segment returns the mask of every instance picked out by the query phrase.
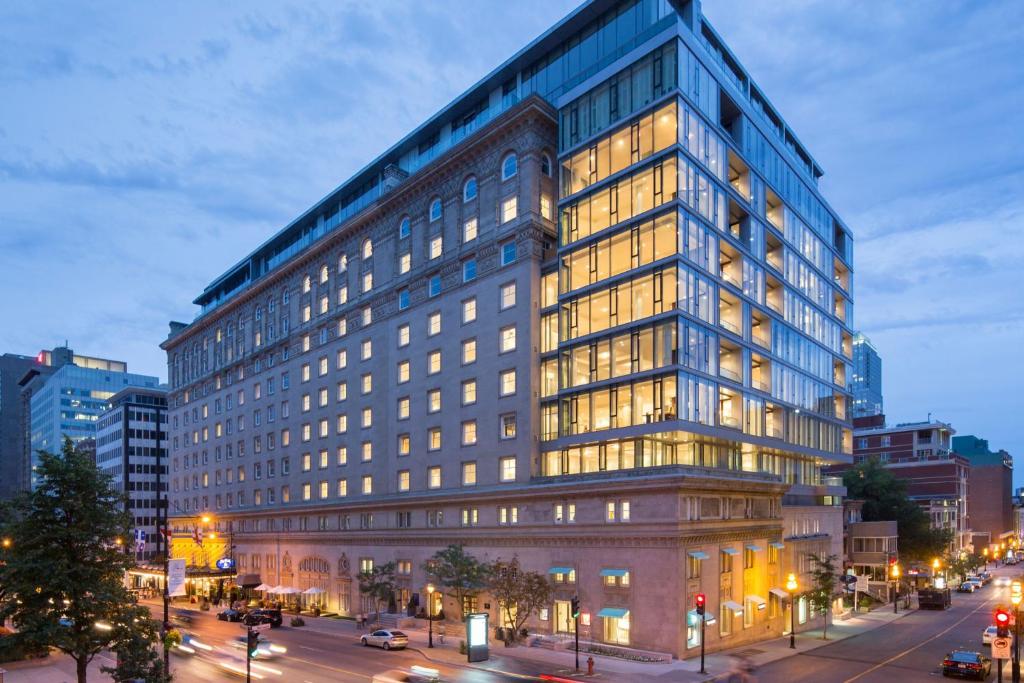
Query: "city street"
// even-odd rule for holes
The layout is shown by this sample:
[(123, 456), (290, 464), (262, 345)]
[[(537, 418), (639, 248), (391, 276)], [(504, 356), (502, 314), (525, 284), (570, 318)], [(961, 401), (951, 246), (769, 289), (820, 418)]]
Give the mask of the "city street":
[[(989, 653), (989, 645), (982, 645), (982, 631), (993, 622), (993, 611), (998, 604), (1009, 606), (1009, 587), (997, 587), (993, 582), (974, 594), (954, 593), (952, 607), (946, 611), (918, 610), (889, 624), (847, 639), (762, 666), (758, 672), (758, 681), (833, 681), (847, 683), (877, 683), (897, 680), (903, 683), (932, 680), (941, 677), (941, 663), (945, 654), (957, 647)], [(993, 572), (995, 576), (1016, 576), (1021, 573), (1014, 567), (1004, 567)], [(1010, 666), (1006, 664), (1003, 680), (1009, 681)], [(989, 680), (996, 680), (995, 664)]]

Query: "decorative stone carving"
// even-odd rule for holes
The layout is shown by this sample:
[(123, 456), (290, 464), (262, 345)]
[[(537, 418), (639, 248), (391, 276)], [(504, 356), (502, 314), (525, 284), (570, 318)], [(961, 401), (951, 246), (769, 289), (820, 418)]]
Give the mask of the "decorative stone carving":
[(338, 572), (339, 576), (347, 577), (350, 576), (350, 562), (345, 553), (342, 553), (338, 561)]

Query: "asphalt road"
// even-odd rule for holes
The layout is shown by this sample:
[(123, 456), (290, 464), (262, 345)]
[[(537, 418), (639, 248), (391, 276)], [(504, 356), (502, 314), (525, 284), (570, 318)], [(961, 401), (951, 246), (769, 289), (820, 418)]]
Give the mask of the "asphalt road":
[[(912, 683), (941, 680), (941, 663), (946, 653), (954, 649), (963, 648), (989, 654), (989, 645), (982, 645), (982, 631), (993, 622), (993, 612), (999, 604), (1010, 608), (1009, 587), (997, 587), (993, 582), (972, 594), (954, 593), (952, 607), (944, 611), (919, 610), (889, 624), (847, 639), (763, 666), (757, 672), (758, 683), (808, 681), (847, 683)], [(993, 572), (996, 576), (1016, 577), (1022, 572), (1015, 566), (999, 568)], [(1010, 681), (1010, 669), (1008, 663), (1004, 670), (1004, 681)], [(996, 680), (996, 670), (995, 663), (989, 680)]]

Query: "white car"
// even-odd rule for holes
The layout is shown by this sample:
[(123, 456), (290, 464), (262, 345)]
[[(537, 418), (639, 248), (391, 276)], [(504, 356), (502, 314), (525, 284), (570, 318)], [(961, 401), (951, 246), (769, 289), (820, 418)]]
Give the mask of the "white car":
[(1011, 585), (1011, 580), (1009, 577), (1002, 576), (995, 578), (994, 583), (997, 587), (1007, 587)]
[(983, 645), (989, 645), (996, 636), (997, 634), (997, 626), (988, 626), (983, 632), (982, 637), (982, 641)]
[(379, 647), (385, 650), (396, 649), (404, 649), (408, 644), (408, 636), (402, 631), (390, 629), (380, 629), (360, 637), (360, 641), (362, 645), (367, 646), (371, 645)]

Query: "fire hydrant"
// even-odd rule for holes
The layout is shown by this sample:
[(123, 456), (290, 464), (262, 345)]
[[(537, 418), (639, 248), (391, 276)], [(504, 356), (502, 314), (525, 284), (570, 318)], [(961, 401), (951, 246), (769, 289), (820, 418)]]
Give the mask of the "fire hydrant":
[(594, 660), (591, 655), (587, 660), (587, 675), (594, 675)]

